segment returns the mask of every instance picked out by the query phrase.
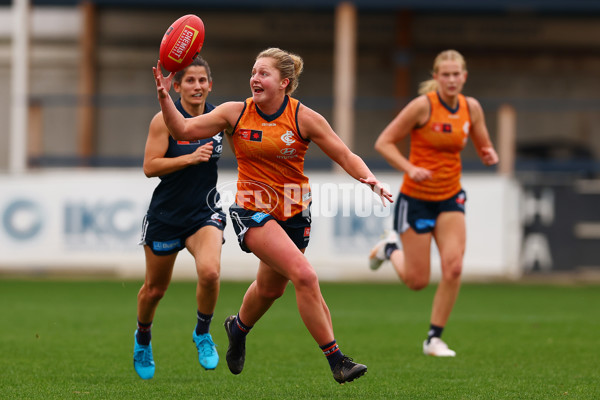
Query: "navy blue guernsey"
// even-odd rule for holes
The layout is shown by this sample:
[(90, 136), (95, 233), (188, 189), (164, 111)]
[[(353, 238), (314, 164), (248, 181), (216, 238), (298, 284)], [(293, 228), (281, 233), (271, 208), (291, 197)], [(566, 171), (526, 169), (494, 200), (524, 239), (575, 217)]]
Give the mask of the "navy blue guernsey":
[[(213, 141), (213, 152), (210, 160), (161, 176), (160, 181), (153, 193), (148, 213), (166, 225), (189, 227), (200, 220), (205, 219), (208, 213), (221, 209), (219, 193), (215, 189), (217, 182), (217, 163), (222, 153), (223, 139), (223, 131), (211, 138), (194, 141), (178, 141), (169, 136), (169, 144), (165, 157), (172, 158), (192, 153), (199, 147), (209, 142)], [(175, 102), (176, 107), (185, 118), (193, 118), (182, 107), (180, 99)], [(204, 113), (208, 113), (214, 109), (213, 105), (206, 103)]]

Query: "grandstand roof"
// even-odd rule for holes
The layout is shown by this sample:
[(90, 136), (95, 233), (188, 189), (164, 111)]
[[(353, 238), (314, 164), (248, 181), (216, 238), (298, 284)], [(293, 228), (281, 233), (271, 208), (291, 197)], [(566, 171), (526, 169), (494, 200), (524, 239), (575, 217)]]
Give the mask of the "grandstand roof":
[[(587, 0), (455, 0), (451, 1), (443, 0), (354, 0), (350, 1), (360, 9), (389, 10), (409, 9), (413, 10), (434, 11), (507, 12), (517, 11), (532, 12), (600, 12), (600, 2)], [(201, 4), (202, 8), (213, 8), (217, 9), (230, 8), (244, 9), (269, 8), (284, 9), (288, 8), (301, 9), (331, 9), (340, 4), (341, 0), (244, 0), (204, 0)], [(85, 0), (100, 6), (123, 7), (193, 7), (197, 8), (201, 5), (197, 0)], [(65, 6), (71, 6), (79, 4), (83, 0), (30, 0), (32, 5)], [(10, 5), (12, 0), (0, 0), (0, 5)]]

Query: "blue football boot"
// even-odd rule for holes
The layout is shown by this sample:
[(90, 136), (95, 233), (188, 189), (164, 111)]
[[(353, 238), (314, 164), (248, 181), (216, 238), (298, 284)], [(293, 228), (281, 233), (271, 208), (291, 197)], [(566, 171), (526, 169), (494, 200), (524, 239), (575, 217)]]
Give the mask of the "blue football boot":
[(147, 345), (142, 345), (138, 344), (136, 336), (137, 334), (137, 329), (134, 335), (134, 354), (133, 356), (134, 368), (137, 373), (140, 377), (145, 380), (153, 378), (155, 371), (155, 364), (153, 359), (152, 348), (151, 342)]
[(197, 335), (194, 329), (193, 334), (193, 340), (196, 346), (198, 352), (198, 356), (199, 362), (206, 370), (214, 370), (218, 364), (219, 358), (216, 348), (216, 346), (213, 341), (210, 333), (203, 334)]

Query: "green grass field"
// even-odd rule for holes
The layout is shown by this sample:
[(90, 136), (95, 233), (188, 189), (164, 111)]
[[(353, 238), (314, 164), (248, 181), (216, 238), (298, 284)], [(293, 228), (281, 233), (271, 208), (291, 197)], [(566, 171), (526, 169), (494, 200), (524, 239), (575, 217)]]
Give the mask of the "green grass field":
[(368, 373), (357, 381), (339, 386), (332, 378), (327, 363), (300, 320), (291, 286), (253, 330), (248, 339), (246, 368), (236, 377), (229, 372), (224, 359), (227, 343), (222, 323), (226, 316), (237, 311), (248, 283), (224, 282), (211, 330), (221, 356), (221, 362), (215, 371), (204, 371), (200, 366), (191, 336), (195, 323), (194, 282), (174, 282), (159, 307), (153, 327), (153, 346), (157, 369), (154, 379), (142, 382), (132, 368), (133, 333), (135, 329), (137, 281), (112, 282), (21, 280), (0, 280), (0, 399), (372, 399), (600, 399), (600, 321), (599, 317), (600, 287), (503, 284), (465, 284), (444, 338), (459, 355), (452, 359), (439, 359), (423, 356), (420, 346), (428, 327), (430, 304), (435, 286), (415, 294), (399, 284), (322, 284), (322, 290), (331, 311), (337, 340), (343, 351), (368, 367)]

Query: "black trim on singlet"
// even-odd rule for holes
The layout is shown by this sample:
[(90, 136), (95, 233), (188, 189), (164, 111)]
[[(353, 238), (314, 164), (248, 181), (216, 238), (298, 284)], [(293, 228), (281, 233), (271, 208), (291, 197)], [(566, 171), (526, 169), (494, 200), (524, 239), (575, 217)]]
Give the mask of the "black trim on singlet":
[(281, 116), (288, 104), (289, 100), (289, 96), (287, 95), (286, 95), (282, 104), (278, 111), (277, 110), (274, 114), (268, 115), (261, 111), (255, 103), (254, 104), (258, 114), (265, 120), (268, 122), (271, 122)]
[(471, 107), (468, 100), (467, 96), (465, 96), (465, 101), (470, 124), (471, 124), (471, 127), (473, 123), (472, 120), (472, 116)]
[(447, 109), (450, 113), (455, 114), (459, 111), (460, 103), (459, 96), (457, 96), (457, 100), (458, 99), (456, 108), (452, 108), (444, 102), (440, 95), (439, 96), (439, 92), (436, 91), (436, 94), (440, 103), (443, 106)]
[(423, 124), (419, 124), (417, 123), (413, 129), (414, 130), (420, 129), (427, 125), (430, 122), (432, 114), (432, 105), (428, 95), (426, 94), (424, 95), (428, 103), (429, 107), (429, 114), (426, 120)]
[(301, 103), (299, 100), (295, 111), (295, 116), (296, 130), (299, 137), (304, 141), (308, 143), (310, 143), (310, 139), (307, 139), (303, 137), (300, 131), (298, 119), (299, 110)]
[(234, 126), (233, 125), (232, 133), (232, 137), (234, 132), (235, 132), (238, 125), (245, 111), (247, 106), (247, 102), (245, 101), (244, 100), (243, 105), (244, 103), (243, 108)]

